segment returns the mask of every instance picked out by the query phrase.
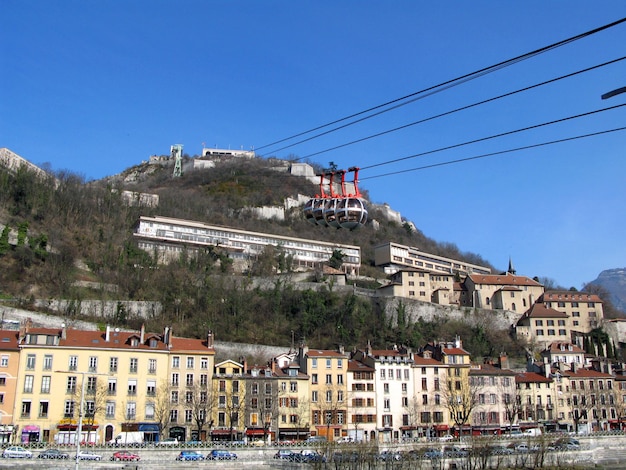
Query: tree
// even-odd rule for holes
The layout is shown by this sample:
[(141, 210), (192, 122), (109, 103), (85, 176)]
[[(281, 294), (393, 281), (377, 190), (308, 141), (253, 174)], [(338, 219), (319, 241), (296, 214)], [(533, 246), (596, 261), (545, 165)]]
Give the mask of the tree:
[(10, 249), (9, 238), (10, 228), (8, 224), (7, 224), (2, 231), (1, 235), (0, 236), (0, 256), (6, 254), (9, 250)]
[[(480, 387), (476, 381), (470, 380), (465, 370), (458, 368), (452, 368), (448, 370), (448, 380), (444, 382), (442, 389), (442, 395), (445, 406), (450, 413), (450, 417), (461, 434), (464, 426), (469, 423), (473, 412), (477, 410), (480, 405), (479, 400), (479, 395)], [(456, 371), (459, 371), (458, 376)]]
[(328, 441), (332, 440), (330, 429), (338, 427), (342, 428), (346, 422), (347, 412), (347, 405), (344, 386), (334, 383), (328, 384), (319, 388), (319, 394), (316, 401), (312, 401), (311, 411), (314, 424), (320, 429), (325, 428), (325, 435)]
[(335, 249), (332, 254), (328, 262), (329, 266), (335, 269), (341, 269), (345, 256), (345, 255), (341, 250), (337, 249)]
[(192, 418), (196, 426), (198, 440), (202, 440), (205, 435), (204, 427), (211, 424), (210, 420), (213, 413), (217, 406), (217, 397), (211, 384), (207, 379), (203, 382), (201, 378), (201, 381), (195, 382), (193, 387), (187, 389), (185, 398), (186, 406), (191, 408), (192, 414)]
[[(94, 425), (97, 418), (105, 413), (108, 397), (108, 385), (102, 380), (98, 380), (98, 377), (86, 375), (82, 379), (86, 381), (84, 385), (85, 389), (83, 408), (83, 427), (82, 432), (86, 432), (85, 443), (91, 443), (91, 437), (95, 438), (95, 430)], [(83, 385), (74, 389), (74, 401), (80, 404), (82, 389)]]
[(162, 379), (155, 396), (154, 417), (154, 421), (157, 423), (159, 432), (160, 439), (169, 425), (171, 420), (172, 400), (172, 388), (167, 379)]

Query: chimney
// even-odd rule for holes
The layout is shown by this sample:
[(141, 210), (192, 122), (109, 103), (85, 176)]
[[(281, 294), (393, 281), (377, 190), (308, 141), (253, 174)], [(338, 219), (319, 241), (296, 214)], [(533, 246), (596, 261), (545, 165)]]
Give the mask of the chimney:
[(61, 339), (65, 340), (66, 338), (67, 340), (67, 333), (66, 324), (64, 323), (62, 323), (61, 328), (62, 326), (61, 335)]
[(457, 335), (455, 339), (455, 347), (458, 348), (462, 348), (462, 341), (460, 337), (460, 336)]
[(169, 330), (167, 340), (167, 345), (168, 349), (172, 347), (172, 340), (173, 332), (173, 328), (170, 327)]
[(110, 331), (111, 333), (110, 325), (107, 324), (106, 326), (105, 335), (105, 342), (109, 342), (110, 340)]
[(145, 325), (146, 324), (142, 323), (140, 333), (140, 344), (144, 344), (145, 338)]
[(549, 358), (546, 356), (544, 356), (543, 359), (544, 363), (543, 364), (544, 374), (546, 378), (549, 378), (550, 376), (551, 371), (551, 367), (549, 363)]
[(214, 347), (214, 338), (212, 330), (209, 330), (207, 336), (207, 348), (209, 349), (213, 349)]
[(343, 344), (339, 344), (338, 348), (338, 352), (341, 354), (345, 354), (344, 344), (343, 346)]
[(366, 353), (369, 357), (372, 353), (372, 349), (371, 342), (368, 338), (366, 349)]
[(505, 352), (501, 352), (499, 358), (499, 365), (501, 369), (509, 369), (509, 362), (507, 354)]

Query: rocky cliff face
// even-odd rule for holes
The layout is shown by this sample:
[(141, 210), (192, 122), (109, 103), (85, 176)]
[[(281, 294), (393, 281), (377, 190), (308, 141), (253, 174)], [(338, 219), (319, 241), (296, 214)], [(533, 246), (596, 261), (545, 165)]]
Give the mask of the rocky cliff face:
[(617, 268), (603, 271), (598, 276), (591, 284), (595, 284), (601, 286), (609, 292), (611, 296), (611, 300), (614, 306), (626, 314), (626, 268)]

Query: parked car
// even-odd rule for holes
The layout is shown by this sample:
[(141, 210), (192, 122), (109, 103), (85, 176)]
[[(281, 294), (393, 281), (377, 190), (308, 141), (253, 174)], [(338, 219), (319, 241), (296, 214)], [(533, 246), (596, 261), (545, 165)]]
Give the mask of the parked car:
[(160, 440), (157, 444), (160, 446), (175, 446), (179, 444), (179, 442), (177, 438), (175, 438), (169, 437), (171, 438), (167, 438)]
[(514, 453), (514, 449), (500, 445), (495, 445), (490, 448), (490, 453), (493, 455), (509, 455)]
[(356, 462), (360, 459), (359, 458), (358, 452), (354, 451), (350, 452), (335, 452), (333, 455), (333, 462), (339, 463), (344, 462)]
[(223, 450), (219, 450), (215, 449), (217, 450), (213, 450), (205, 457), (209, 460), (233, 460), (237, 459), (237, 455), (234, 453), (229, 451)]
[(306, 459), (307, 462), (326, 462), (326, 457), (318, 452), (313, 450), (303, 450), (301, 453)]
[(205, 443), (199, 440), (192, 440), (185, 442), (186, 443), (184, 444), (190, 447), (199, 447), (205, 444)]
[(380, 453), (379, 458), (380, 460), (385, 461), (399, 461), (403, 458), (402, 457), (400, 453), (396, 451), (392, 451), (386, 450)]
[(288, 460), (294, 453), (293, 451), (285, 449), (282, 449), (277, 451), (273, 458), (276, 459), (286, 459)]
[(443, 452), (446, 457), (452, 458), (467, 457), (468, 455), (468, 451), (459, 447), (455, 446), (445, 446)]
[(32, 452), (20, 446), (10, 446), (3, 451), (2, 456), (5, 458), (26, 458), (30, 459), (33, 455)]
[(119, 451), (115, 453), (111, 456), (110, 460), (115, 461), (138, 461), (140, 460), (140, 456), (134, 453), (127, 451)]
[(102, 457), (101, 455), (86, 451), (80, 451), (78, 455), (78, 459), (81, 460), (92, 460), (99, 461), (103, 458)]
[(448, 442), (454, 440), (454, 436), (451, 435), (451, 434), (447, 434), (445, 435), (440, 437), (439, 440), (439, 441), (444, 442)]
[(61, 451), (57, 449), (47, 449), (39, 454), (37, 458), (46, 459), (69, 459), (69, 454)]
[(428, 459), (438, 459), (443, 458), (443, 453), (440, 449), (430, 448), (425, 450), (422, 454), (423, 458)]
[(557, 450), (580, 450), (580, 443), (577, 439), (569, 437), (565, 437), (559, 439), (552, 444), (551, 445)]
[(196, 461), (203, 460), (205, 459), (204, 455), (197, 451), (189, 450), (184, 450), (186, 451), (181, 451), (177, 457), (176, 456), (176, 460), (181, 461)]

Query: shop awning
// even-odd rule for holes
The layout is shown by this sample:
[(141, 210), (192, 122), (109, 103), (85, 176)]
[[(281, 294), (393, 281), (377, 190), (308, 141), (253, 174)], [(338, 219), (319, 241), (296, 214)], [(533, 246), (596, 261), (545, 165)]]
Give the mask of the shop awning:
[(250, 436), (254, 436), (270, 434), (270, 431), (262, 428), (251, 428), (253, 429), (248, 428), (246, 431), (246, 435)]
[(37, 425), (25, 425), (22, 429), (23, 434), (25, 431), (26, 433), (33, 432), (38, 432), (40, 431), (40, 427)]
[(415, 426), (402, 426), (401, 425), (400, 430), (404, 431), (417, 430), (417, 427)]
[(239, 432), (237, 430), (233, 429), (234, 430), (224, 429), (215, 429), (211, 431), (211, 435), (235, 435)]
[(437, 431), (445, 431), (449, 430), (449, 426), (445, 424), (438, 424), (440, 425), (435, 425), (434, 428)]

